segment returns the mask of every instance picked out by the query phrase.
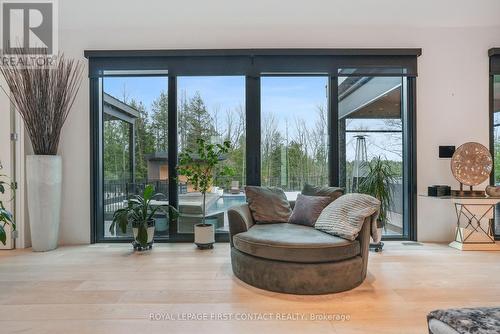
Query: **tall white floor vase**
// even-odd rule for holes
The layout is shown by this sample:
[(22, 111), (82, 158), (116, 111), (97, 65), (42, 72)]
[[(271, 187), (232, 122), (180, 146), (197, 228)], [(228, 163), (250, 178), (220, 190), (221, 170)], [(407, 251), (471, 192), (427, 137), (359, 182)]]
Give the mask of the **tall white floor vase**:
[(26, 159), (27, 187), (28, 207), (31, 234), (32, 246), (33, 251), (48, 251), (57, 248), (59, 232), (61, 204), (62, 160), (60, 156), (40, 155), (29, 155)]

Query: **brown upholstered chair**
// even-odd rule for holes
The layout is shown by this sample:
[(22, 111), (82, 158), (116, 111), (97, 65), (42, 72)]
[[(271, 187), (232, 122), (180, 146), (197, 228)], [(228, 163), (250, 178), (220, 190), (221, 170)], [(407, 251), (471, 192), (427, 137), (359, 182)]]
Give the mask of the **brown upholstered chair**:
[(351, 289), (361, 284), (366, 277), (369, 249), (371, 220), (373, 216), (366, 217), (361, 231), (356, 240), (350, 241), (318, 231), (312, 227), (286, 223), (270, 224), (255, 224), (248, 206), (245, 204), (228, 210), (230, 236), (232, 269), (236, 277), (253, 286), (263, 289), (278, 292), (294, 294), (309, 295), (333, 293)]

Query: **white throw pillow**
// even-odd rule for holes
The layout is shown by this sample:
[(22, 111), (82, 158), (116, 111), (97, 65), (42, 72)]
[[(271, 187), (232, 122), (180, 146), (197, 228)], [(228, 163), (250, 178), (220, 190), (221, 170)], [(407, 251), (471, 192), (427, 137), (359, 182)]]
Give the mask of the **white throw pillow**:
[(357, 194), (347, 194), (340, 197), (329, 205), (322, 211), (315, 224), (315, 228), (326, 233), (341, 237), (352, 241), (355, 240), (362, 228), (366, 218), (372, 216), (378, 212), (380, 208), (380, 201), (373, 197), (368, 195), (355, 193)]

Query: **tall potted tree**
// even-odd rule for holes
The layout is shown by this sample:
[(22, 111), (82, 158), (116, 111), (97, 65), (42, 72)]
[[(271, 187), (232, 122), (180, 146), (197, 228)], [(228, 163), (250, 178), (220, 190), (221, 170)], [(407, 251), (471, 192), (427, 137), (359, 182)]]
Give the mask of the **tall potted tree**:
[(221, 161), (231, 148), (229, 140), (221, 144), (215, 144), (207, 143), (203, 138), (198, 138), (196, 141), (197, 146), (195, 151), (188, 149), (179, 155), (179, 165), (177, 170), (179, 175), (185, 176), (188, 183), (192, 185), (195, 191), (199, 191), (202, 196), (202, 215), (200, 224), (196, 224), (194, 229), (195, 237), (195, 244), (201, 249), (205, 249), (212, 248), (215, 241), (215, 230), (213, 224), (206, 224), (206, 193), (213, 185), (214, 179), (217, 177), (229, 176), (233, 174), (233, 169), (228, 166), (221, 166)]
[(58, 147), (61, 131), (73, 104), (81, 82), (83, 67), (79, 61), (68, 59), (61, 55), (57, 57), (54, 63), (46, 62), (42, 65), (34, 67), (20, 67), (7, 63), (0, 67), (0, 71), (4, 77), (11, 93), (4, 91), (22, 117), (33, 147), (34, 155), (26, 156), (26, 168), (28, 209), (30, 221), (32, 247), (33, 251), (48, 251), (57, 248), (60, 220), (62, 169), (62, 160), (58, 153)]
[[(380, 158), (381, 157), (377, 157), (366, 163), (367, 171), (368, 169), (366, 176), (361, 179), (359, 186), (359, 192), (368, 194), (378, 199), (381, 203), (379, 216), (377, 222), (377, 226), (379, 230), (379, 236), (381, 236), (382, 230), (387, 222), (389, 209), (392, 202), (393, 196), (391, 186), (396, 183), (395, 175), (387, 161)], [(376, 240), (376, 245), (372, 246), (376, 251), (380, 251), (384, 245), (378, 240)]]

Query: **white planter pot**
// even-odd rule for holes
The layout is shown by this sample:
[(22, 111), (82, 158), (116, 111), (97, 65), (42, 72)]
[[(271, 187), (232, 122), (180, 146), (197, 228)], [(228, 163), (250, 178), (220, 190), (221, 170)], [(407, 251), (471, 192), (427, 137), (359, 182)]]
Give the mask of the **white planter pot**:
[(214, 225), (210, 224), (205, 225), (197, 224), (194, 228), (195, 240), (195, 244), (199, 247), (197, 248), (204, 249), (213, 248), (213, 245), (215, 241), (215, 232)]
[[(147, 238), (147, 242), (148, 244), (153, 242), (154, 234), (155, 230), (155, 226), (152, 226), (147, 228), (147, 233), (148, 237)], [(133, 232), (134, 239), (137, 239), (138, 232), (138, 228), (132, 228)]]
[(62, 160), (60, 156), (38, 155), (30, 155), (26, 157), (26, 167), (27, 195), (32, 247), (33, 251), (48, 251), (57, 248), (59, 234), (61, 203), (62, 169)]
[(134, 240), (133, 245), (135, 250), (139, 250), (140, 251), (150, 249), (152, 249), (156, 223), (155, 220), (152, 220), (148, 222), (147, 233), (147, 245), (141, 245), (137, 240), (137, 239), (139, 228), (133, 226), (132, 229)]

